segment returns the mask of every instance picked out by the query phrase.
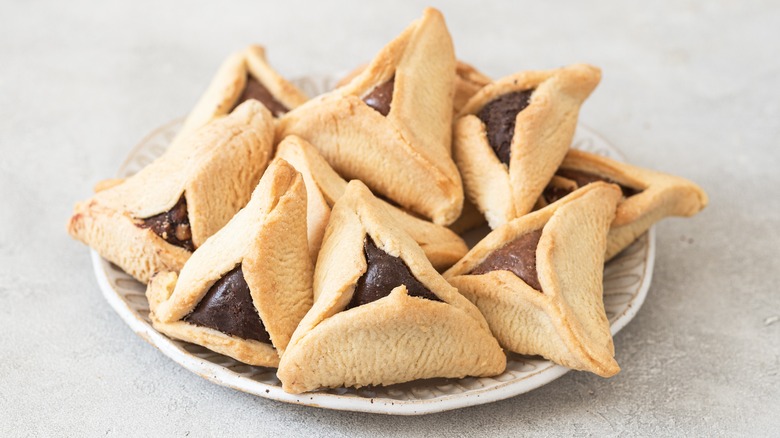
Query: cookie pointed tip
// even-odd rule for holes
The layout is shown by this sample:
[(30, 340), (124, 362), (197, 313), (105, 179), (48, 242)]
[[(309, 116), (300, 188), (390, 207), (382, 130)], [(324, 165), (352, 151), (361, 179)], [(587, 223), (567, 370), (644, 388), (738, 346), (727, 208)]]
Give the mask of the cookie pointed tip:
[(585, 63), (576, 64), (578, 67), (591, 73), (600, 75), (602, 71), (603, 70), (599, 67), (591, 64)]
[(290, 163), (283, 158), (279, 157), (275, 159), (278, 167), (277, 172), (281, 173), (282, 177), (286, 179), (289, 183), (288, 188), (299, 183), (302, 183), (302, 176), (300, 172)]
[(689, 180), (679, 177), (679, 184), (672, 190), (679, 200), (676, 215), (684, 217), (691, 217), (702, 211), (709, 203), (709, 198), (706, 192), (697, 184)]
[(250, 119), (259, 116), (269, 120), (273, 119), (271, 112), (259, 101), (255, 99), (249, 99), (240, 104), (231, 112), (225, 117), (233, 117), (239, 119), (243, 118)]
[(265, 56), (265, 52), (266, 50), (264, 46), (257, 44), (250, 44), (245, 49), (247, 53), (251, 53), (261, 57), (264, 58)]
[(422, 16), (418, 22), (422, 24), (434, 22), (439, 26), (446, 26), (446, 22), (443, 13), (439, 10), (435, 8), (431, 7), (427, 7), (423, 12)]
[(348, 182), (345, 194), (350, 193), (365, 193), (373, 195), (370, 190), (361, 180), (353, 179)]
[(565, 67), (561, 70), (568, 72), (569, 76), (586, 89), (591, 91), (600, 83), (602, 76), (602, 72), (601, 68), (590, 64), (582, 63), (572, 64)]
[(600, 190), (604, 193), (612, 197), (616, 204), (622, 197), (622, 190), (618, 184), (606, 182), (599, 181), (594, 184), (594, 190)]
[(596, 372), (600, 376), (606, 378), (612, 377), (616, 375), (621, 371), (620, 367), (614, 359), (613, 357), (609, 362), (602, 364)]
[(439, 10), (433, 7), (429, 6), (423, 10), (423, 16), (426, 17), (431, 17), (444, 18), (443, 13)]
[(293, 134), (289, 134), (284, 137), (279, 143), (280, 147), (283, 144), (290, 144), (299, 145), (301, 144), (303, 140), (300, 136)]
[(698, 200), (698, 208), (694, 214), (699, 212), (708, 206), (709, 202), (709, 198), (706, 192), (699, 186), (693, 183), (691, 183), (693, 187), (692, 188)]

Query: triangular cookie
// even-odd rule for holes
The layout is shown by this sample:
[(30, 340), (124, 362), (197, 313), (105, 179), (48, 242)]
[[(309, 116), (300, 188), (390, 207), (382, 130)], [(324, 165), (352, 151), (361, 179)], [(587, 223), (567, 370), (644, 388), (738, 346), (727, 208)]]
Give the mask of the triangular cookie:
[(620, 185), (623, 193), (623, 199), (618, 205), (615, 218), (609, 233), (605, 259), (609, 260), (628, 246), (655, 223), (668, 216), (679, 216), (690, 217), (702, 210), (708, 203), (707, 195), (700, 187), (690, 181), (680, 177), (637, 167), (579, 150), (570, 150), (538, 201), (537, 206), (543, 207), (581, 187), (595, 181), (605, 181)]
[(360, 181), (352, 181), (334, 207), (315, 270), (315, 303), (296, 330), (279, 367), (278, 376), (287, 392), (299, 393), (325, 387), (385, 385), (426, 378), (441, 377), (486, 376), (499, 374), (505, 369), (506, 358), (477, 308), (461, 295), (435, 271), (416, 244), (383, 209), (367, 188)]
[(273, 120), (267, 109), (255, 100), (241, 105), (227, 117), (216, 120), (184, 137), (161, 156), (132, 177), (106, 185), (89, 200), (77, 204), (68, 225), (69, 233), (145, 284), (156, 271), (179, 271), (193, 250), (228, 222), (233, 215), (247, 203), (270, 159), (273, 149)]
[(345, 86), (313, 99), (279, 119), (277, 137), (281, 138), (293, 134), (304, 138), (317, 148), (336, 171), (347, 179), (360, 179), (377, 193), (395, 202), (404, 208), (432, 219), (436, 224), (446, 225), (458, 218), (463, 202), (463, 191), (460, 176), (450, 154), (453, 88), (455, 61), (452, 43), (441, 13), (429, 8), (420, 19), (408, 27), (401, 35), (384, 47), (364, 71)]
[(266, 60), (264, 47), (257, 45), (251, 45), (244, 50), (228, 57), (223, 63), (208, 87), (186, 119), (177, 139), (216, 118), (228, 114), (245, 100), (254, 99), (260, 101), (268, 108), (274, 117), (278, 117), (306, 102), (308, 98), (303, 92), (273, 69)]
[(617, 186), (600, 182), (589, 185), (551, 206), (511, 221), (493, 231), (472, 249), (467, 256), (445, 273), (445, 278), (479, 308), (488, 322), (493, 333), (504, 348), (522, 354), (539, 355), (571, 368), (590, 371), (605, 377), (617, 374), (619, 368), (613, 357), (614, 349), (608, 321), (604, 310), (602, 277), (607, 235), (621, 193)]
[(246, 206), (224, 227), (195, 252), (178, 275), (174, 272), (162, 272), (153, 277), (146, 291), (151, 310), (150, 317), (156, 329), (174, 338), (198, 344), (251, 365), (276, 367), (297, 325), (311, 306), (313, 266), (309, 257), (306, 233), (306, 194), (302, 176), (283, 160), (275, 160), (269, 167)]
[[(348, 183), (336, 173), (313, 146), (297, 136), (288, 136), (278, 144), (276, 156), (283, 158), (295, 167), (303, 176), (306, 183), (308, 199), (308, 219), (309, 241), (312, 258), (316, 260), (330, 215), (330, 210), (335, 202), (342, 196)], [(451, 266), (466, 254), (468, 248), (462, 239), (452, 231), (440, 225), (415, 217), (384, 201), (377, 200), (396, 223), (418, 243), (433, 266), (440, 271)]]
[(537, 199), (562, 161), (570, 146), (577, 123), (579, 108), (600, 81), (600, 69), (587, 65), (578, 64), (550, 71), (527, 71), (503, 78), (488, 85), (474, 95), (465, 106), (455, 124), (453, 155), (462, 175), (467, 197), (483, 212), (492, 228), (496, 228), (531, 211)]

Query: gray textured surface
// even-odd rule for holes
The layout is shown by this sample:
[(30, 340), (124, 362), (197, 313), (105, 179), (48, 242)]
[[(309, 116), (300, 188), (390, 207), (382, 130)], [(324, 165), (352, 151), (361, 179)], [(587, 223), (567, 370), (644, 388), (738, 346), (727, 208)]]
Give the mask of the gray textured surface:
[(588, 8), (577, 2), (485, 2), (477, 8), (442, 4), (460, 56), (495, 78), (525, 68), (547, 68), (583, 60), (603, 67), (604, 81), (583, 109), (582, 120), (621, 148), (633, 163), (686, 176), (701, 184), (711, 194), (711, 206), (693, 220), (668, 220), (660, 225), (655, 276), (647, 301), (633, 322), (616, 337), (617, 359), (624, 371), (610, 380), (574, 372), (534, 392), (494, 404), (418, 418), (399, 418), (327, 411), (272, 402), (216, 386), (180, 368), (130, 331), (102, 299), (91, 270), (87, 249), (65, 235), (64, 225), (74, 202), (89, 195), (92, 183), (112, 175), (131, 147), (151, 129), (187, 112), (224, 56), (250, 42), (267, 44), (272, 63), (288, 76), (341, 71), (366, 60), (422, 11), (423, 2), (364, 4), (360, 2), (315, 3), (255, 1), (228, 5), (185, 2), (5, 2), (0, 7), (0, 201), (0, 435), (87, 436), (252, 434), (257, 435), (503, 435), (780, 435), (780, 226), (780, 56), (780, 5), (776, 2), (648, 2), (629, 5), (621, 1)]

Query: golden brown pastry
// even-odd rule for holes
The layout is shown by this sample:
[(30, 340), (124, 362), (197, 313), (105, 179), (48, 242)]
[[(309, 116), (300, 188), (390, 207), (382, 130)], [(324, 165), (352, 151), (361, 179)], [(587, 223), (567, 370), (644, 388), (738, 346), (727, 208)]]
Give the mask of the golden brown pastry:
[(506, 358), (479, 311), (433, 269), (420, 248), (395, 222), (360, 181), (351, 181), (342, 197), (335, 203), (316, 266), (314, 282), (315, 303), (296, 330), (282, 359), (277, 373), (286, 392), (300, 393), (324, 387), (386, 385), (425, 378), (442, 377), (487, 376), (499, 374), (506, 368)]
[[(456, 59), (456, 68), (454, 86), (455, 86), (453, 102), (453, 114), (458, 114), (470, 98), (482, 88), (490, 83), (491, 79), (469, 64)], [(367, 64), (358, 67), (339, 80), (335, 87), (341, 87), (346, 85), (363, 72), (367, 68)]]
[(379, 194), (412, 211), (443, 225), (451, 223), (459, 216), (463, 201), (463, 191), (459, 173), (451, 157), (450, 148), (455, 61), (451, 39), (441, 13), (429, 7), (422, 17), (407, 28), (401, 35), (384, 47), (364, 71), (345, 86), (315, 98), (279, 119), (276, 138), (294, 134), (310, 142), (339, 174), (348, 179), (360, 179)]
[(269, 166), (246, 207), (237, 213), (230, 222), (195, 252), (178, 275), (174, 272), (161, 272), (154, 276), (148, 286), (146, 294), (150, 304), (150, 317), (156, 329), (172, 337), (197, 344), (251, 365), (276, 367), (293, 332), (312, 304), (312, 282), (313, 268), (308, 253), (306, 230), (306, 193), (302, 177), (295, 169), (283, 160), (277, 159)]
[(483, 212), (491, 228), (496, 228), (531, 211), (540, 194), (562, 161), (571, 143), (577, 123), (579, 108), (600, 80), (600, 69), (588, 65), (579, 64), (549, 71), (527, 71), (503, 78), (484, 87), (471, 98), (462, 110), (455, 124), (453, 154), (462, 176), (467, 197)]
[[(316, 260), (330, 215), (332, 205), (343, 195), (348, 183), (336, 173), (313, 146), (297, 136), (287, 136), (277, 147), (276, 156), (283, 158), (295, 167), (303, 176), (306, 183), (308, 198), (308, 220), (309, 242), (312, 258)], [(433, 266), (438, 270), (443, 270), (451, 266), (467, 253), (468, 248), (459, 236), (447, 228), (413, 216), (382, 200), (378, 200), (387, 213), (392, 216), (399, 226), (418, 243)]]
[(88, 200), (77, 204), (68, 225), (68, 231), (72, 236), (85, 243), (129, 274), (145, 284), (156, 271), (179, 271), (194, 249), (223, 226), (249, 199), (269, 161), (273, 150), (273, 120), (267, 109), (257, 101), (250, 101), (241, 105), (227, 117), (216, 120), (186, 136), (169, 148), (166, 153), (132, 177), (102, 185), (103, 189)]
[(571, 368), (590, 371), (604, 377), (615, 375), (620, 370), (614, 359), (614, 348), (603, 302), (603, 267), (607, 236), (621, 193), (617, 186), (598, 181), (573, 193), (555, 204), (509, 222), (493, 231), (479, 243), (459, 262), (445, 273), (445, 278), (479, 308), (499, 342), (504, 348), (522, 354), (543, 356), (557, 363)]
[(298, 88), (269, 66), (265, 56), (265, 49), (258, 45), (250, 45), (245, 50), (231, 55), (225, 60), (208, 87), (186, 119), (177, 139), (216, 118), (228, 114), (239, 105), (249, 99), (257, 100), (266, 106), (274, 117), (279, 117), (307, 101), (308, 97)]
[(604, 181), (618, 184), (621, 188), (623, 197), (617, 208), (615, 218), (609, 233), (605, 259), (609, 260), (629, 245), (654, 224), (665, 217), (674, 216), (690, 217), (702, 210), (708, 203), (708, 196), (699, 186), (683, 178), (655, 171), (644, 169), (579, 150), (570, 150), (559, 168), (539, 198), (537, 206), (543, 207), (565, 196), (578, 188), (596, 181)]

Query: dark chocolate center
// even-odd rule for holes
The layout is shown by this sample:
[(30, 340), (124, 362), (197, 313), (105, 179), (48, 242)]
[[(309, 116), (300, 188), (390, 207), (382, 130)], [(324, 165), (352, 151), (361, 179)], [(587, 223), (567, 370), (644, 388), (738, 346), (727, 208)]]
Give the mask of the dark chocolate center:
[(391, 79), (384, 83), (377, 86), (368, 94), (363, 99), (366, 104), (371, 107), (384, 116), (387, 116), (390, 111), (394, 88), (394, 76)]
[(561, 187), (550, 184), (545, 188), (543, 192), (543, 196), (547, 204), (551, 204), (571, 193), (572, 193), (573, 189), (566, 187)]
[[(588, 184), (595, 182), (602, 181), (618, 185), (622, 192), (623, 197), (627, 198), (635, 195), (641, 192), (641, 190), (634, 189), (617, 183), (609, 178), (594, 174), (577, 170), (560, 168), (555, 174), (573, 182), (580, 188)], [(546, 202), (550, 204), (571, 193), (574, 190), (567, 188), (557, 187), (549, 183), (543, 193)]]
[(487, 138), (490, 145), (501, 162), (509, 166), (511, 152), (511, 144), (514, 133), (517, 114), (523, 110), (529, 105), (534, 89), (508, 93), (495, 98), (484, 106), (477, 115), (486, 126)]
[(490, 254), (482, 263), (473, 270), (470, 274), (475, 275), (484, 274), (492, 271), (503, 270), (512, 272), (530, 286), (539, 291), (542, 290), (538, 277), (536, 266), (536, 250), (542, 234), (542, 228), (528, 233), (521, 236)]
[(245, 87), (241, 95), (235, 104), (233, 109), (242, 103), (248, 100), (253, 99), (257, 100), (267, 107), (274, 117), (279, 117), (290, 111), (287, 107), (276, 99), (266, 87), (259, 81), (250, 75), (248, 75)]
[(192, 235), (188, 217), (186, 197), (183, 194), (175, 205), (168, 211), (143, 219), (140, 225), (143, 228), (149, 228), (155, 233), (169, 243), (173, 245), (181, 247), (189, 251), (194, 251), (195, 249), (192, 239)]
[(242, 273), (241, 264), (227, 273), (211, 287), (207, 293), (192, 312), (184, 318), (186, 322), (214, 329), (226, 334), (245, 339), (250, 339), (271, 344), (270, 337), (253, 303), (250, 291)]
[(401, 285), (405, 285), (409, 296), (418, 297), (436, 301), (442, 301), (435, 295), (414, 276), (407, 265), (400, 258), (392, 256), (377, 247), (371, 237), (367, 236), (363, 245), (367, 263), (367, 271), (359, 278), (352, 299), (347, 308), (348, 309), (372, 302), (389, 295), (392, 290)]

